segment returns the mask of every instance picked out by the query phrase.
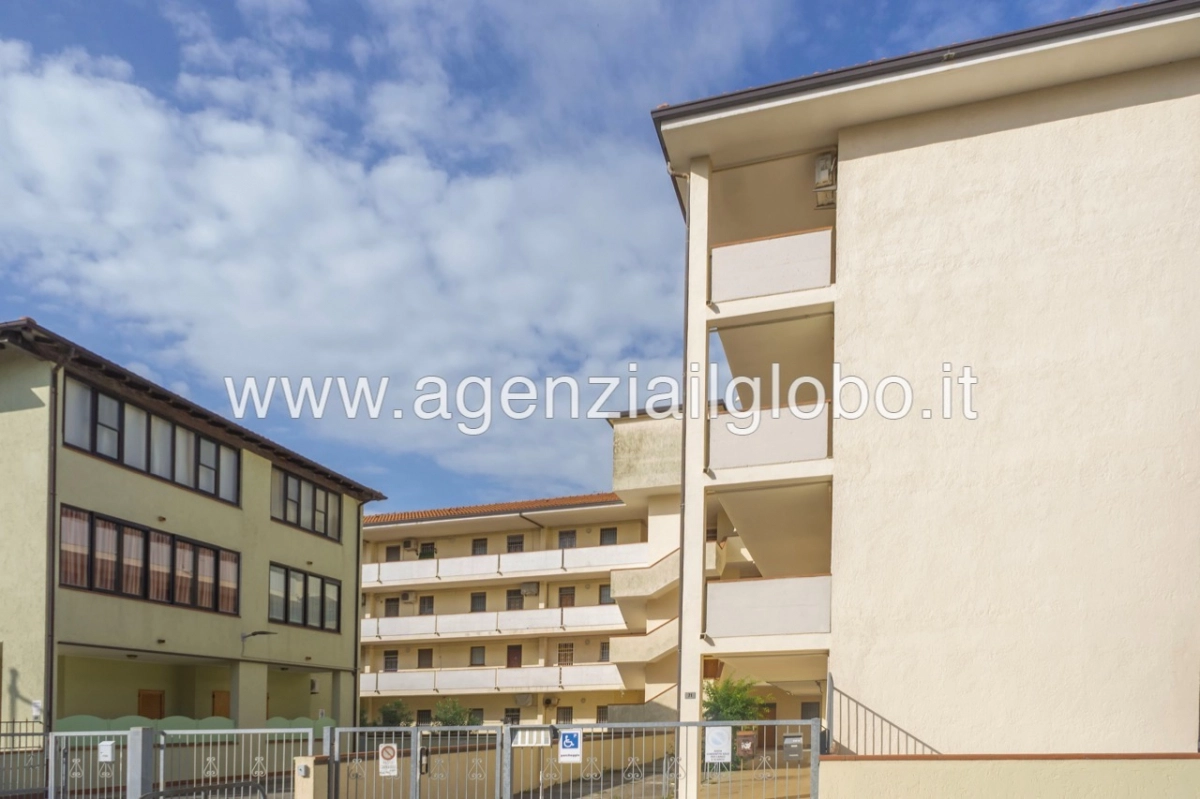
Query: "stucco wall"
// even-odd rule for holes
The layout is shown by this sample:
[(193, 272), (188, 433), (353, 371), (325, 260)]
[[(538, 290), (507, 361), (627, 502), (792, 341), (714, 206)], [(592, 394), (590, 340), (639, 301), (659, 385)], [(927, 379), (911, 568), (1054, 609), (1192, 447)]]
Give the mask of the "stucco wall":
[(648, 491), (677, 489), (680, 479), (682, 421), (674, 419), (655, 419), (644, 416), (613, 420), (613, 490), (618, 493), (629, 491)]
[(51, 365), (10, 348), (0, 351), (0, 519), (0, 641), (0, 720), (30, 719), (33, 700), (43, 700), (47, 483), (49, 442), (49, 390)]
[(923, 760), (842, 761), (822, 758), (819, 769), (821, 799), (858, 799), (862, 797), (886, 797), (897, 799), (938, 796), (959, 799), (1089, 799), (1094, 796), (1112, 799), (1151, 797), (1158, 799), (1190, 798), (1200, 795), (1200, 758), (1184, 759), (1092, 760)]
[[(896, 373), (914, 382), (916, 412), (899, 422), (874, 415), (834, 422), (832, 671), (836, 689), (857, 702), (864, 718), (886, 723), (944, 753), (1196, 751), (1200, 654), (1199, 448), (1200, 248), (1200, 62), (1191, 62), (844, 131), (840, 138), (836, 355), (845, 372), (875, 381)], [(958, 418), (940, 419), (941, 363), (969, 364), (978, 376), (974, 422)], [(876, 746), (845, 718), (834, 733), (855, 748)], [(920, 408), (935, 408), (933, 421), (920, 419)]]

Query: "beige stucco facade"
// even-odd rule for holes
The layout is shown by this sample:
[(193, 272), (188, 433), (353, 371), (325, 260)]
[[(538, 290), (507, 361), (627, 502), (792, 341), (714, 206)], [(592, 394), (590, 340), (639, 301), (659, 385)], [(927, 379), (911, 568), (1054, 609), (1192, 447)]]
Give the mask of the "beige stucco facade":
[[(127, 406), (122, 424), (133, 424), (135, 410), (177, 419), (184, 401), (165, 402), (127, 379), (113, 380), (115, 364), (97, 372), (93, 359), (68, 358), (58, 367), (50, 356), (60, 340), (42, 329), (21, 329), (19, 323), (4, 330), (8, 337), (0, 355), (0, 505), (10, 523), (3, 528), (0, 603), (7, 610), (0, 621), (1, 719), (56, 721), (74, 716), (110, 720), (152, 712), (151, 718), (225, 716), (242, 726), (262, 726), (269, 716), (337, 719), (349, 723), (355, 717), (357, 656), (356, 593), (359, 568), (361, 501), (375, 494), (339, 477), (348, 488), (290, 458), (269, 459), (254, 437), (230, 437), (227, 425), (206, 412), (191, 413), (178, 435), (199, 435), (238, 455), (233, 500), (206, 494), (70, 444), (64, 435), (65, 381), (69, 378)], [(342, 495), (337, 534), (318, 534), (272, 519), (273, 463)], [(325, 609), (316, 629), (270, 621), (268, 578), (273, 563), (322, 577), (322, 585), (340, 585), (347, 599)], [(184, 591), (177, 569), (180, 545), (214, 553), (211, 609), (183, 606), (206, 601), (168, 592), (166, 601), (152, 599), (148, 541), (170, 540), (165, 592)], [(117, 590), (102, 590), (96, 527), (102, 522), (121, 530), (122, 561), (115, 562)], [(61, 521), (65, 512), (81, 515), (86, 548), (77, 572), (61, 558), (66, 548)], [(219, 574), (216, 553), (234, 556), (235, 569)], [(186, 585), (200, 581), (200, 571), (193, 571)]]

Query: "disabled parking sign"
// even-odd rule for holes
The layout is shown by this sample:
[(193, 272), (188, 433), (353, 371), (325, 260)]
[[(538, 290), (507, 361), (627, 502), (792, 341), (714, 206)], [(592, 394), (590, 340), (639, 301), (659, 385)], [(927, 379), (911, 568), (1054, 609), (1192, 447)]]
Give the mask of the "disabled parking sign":
[(558, 762), (562, 764), (582, 764), (582, 731), (578, 729), (559, 730)]

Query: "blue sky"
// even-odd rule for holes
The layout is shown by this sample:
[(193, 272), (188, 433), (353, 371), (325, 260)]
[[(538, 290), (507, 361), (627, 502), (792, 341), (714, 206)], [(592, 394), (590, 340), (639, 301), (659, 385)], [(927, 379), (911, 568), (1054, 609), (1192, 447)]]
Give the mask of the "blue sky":
[[(683, 227), (647, 112), (654, 107), (1083, 14), (1107, 7), (1093, 2), (957, 2), (941, 0), (818, 3), (621, 0), (529, 3), (431, 0), (242, 0), (234, 2), (48, 0), (0, 6), (0, 320), (27, 316), (215, 410), (229, 413), (223, 376), (389, 377), (399, 405), (410, 403), (417, 377), (512, 376), (623, 374), (634, 359), (641, 375), (679, 372)], [(421, 508), (609, 489), (609, 427), (603, 420), (499, 420), (485, 436), (466, 437), (447, 424), (406, 420), (290, 419), (278, 404), (271, 415), (245, 424), (390, 495), (372, 510)]]

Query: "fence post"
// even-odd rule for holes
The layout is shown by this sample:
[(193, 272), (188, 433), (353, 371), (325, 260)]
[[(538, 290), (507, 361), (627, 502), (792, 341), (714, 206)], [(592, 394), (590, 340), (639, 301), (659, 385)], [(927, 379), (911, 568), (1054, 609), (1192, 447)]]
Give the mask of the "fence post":
[(156, 732), (153, 728), (137, 727), (129, 729), (127, 743), (126, 790), (127, 799), (139, 799), (144, 795), (154, 791), (154, 745)]
[(812, 751), (810, 758), (810, 793), (811, 799), (817, 799), (819, 787), (819, 766), (821, 747), (821, 719), (811, 719), (812, 731), (810, 738)]
[(330, 732), (332, 728), (327, 726), (322, 728), (321, 739), (321, 748), (320, 755), (328, 756), (331, 754), (330, 741)]
[(411, 739), (410, 746), (410, 784), (409, 795), (410, 799), (419, 799), (420, 795), (420, 765), (421, 731), (421, 727), (411, 727), (410, 732)]
[(831, 672), (827, 672), (826, 687), (826, 714), (825, 723), (827, 734), (827, 740), (826, 747), (832, 754), (834, 745), (835, 703), (835, 696), (834, 681)]
[(500, 753), (502, 767), (501, 776), (501, 799), (512, 799), (512, 778), (513, 740), (516, 731), (510, 724), (504, 724), (498, 737), (498, 741), (502, 749)]

